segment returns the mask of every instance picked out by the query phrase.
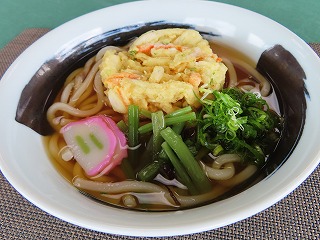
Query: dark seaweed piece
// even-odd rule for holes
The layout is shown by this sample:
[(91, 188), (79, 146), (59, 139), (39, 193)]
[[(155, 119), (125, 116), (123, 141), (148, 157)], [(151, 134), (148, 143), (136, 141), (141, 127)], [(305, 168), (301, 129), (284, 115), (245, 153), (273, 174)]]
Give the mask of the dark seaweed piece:
[(96, 36), (94, 36), (82, 42), (71, 44), (58, 53), (42, 65), (22, 91), (19, 102), (17, 107), (15, 120), (29, 127), (41, 135), (49, 135), (53, 131), (47, 120), (46, 115), (47, 110), (54, 100), (62, 86), (66, 78), (72, 71), (81, 66), (91, 57), (93, 56), (102, 48), (109, 45), (122, 46), (126, 44), (134, 38), (150, 30), (155, 30), (167, 28), (193, 28), (190, 25), (174, 23), (170, 23), (163, 21), (159, 21), (157, 22), (153, 22), (134, 25), (112, 30)]
[(306, 101), (306, 97), (310, 97), (305, 85), (306, 76), (304, 71), (299, 63), (293, 55), (281, 45), (276, 45), (271, 48), (263, 52), (257, 64), (257, 69), (264, 75), (268, 77), (273, 85), (275, 91), (280, 105), (284, 120), (284, 124), (280, 140), (276, 149), (269, 157), (270, 160), (265, 167), (267, 174), (275, 170), (287, 160), (297, 144), (302, 134), (305, 122), (307, 105)]

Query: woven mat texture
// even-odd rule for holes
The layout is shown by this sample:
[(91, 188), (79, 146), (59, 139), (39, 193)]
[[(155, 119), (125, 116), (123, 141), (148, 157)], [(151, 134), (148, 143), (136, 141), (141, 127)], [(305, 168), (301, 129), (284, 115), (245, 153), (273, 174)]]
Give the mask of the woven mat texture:
[[(119, 239), (137, 240), (141, 239), (171, 239), (178, 240), (201, 239), (320, 239), (319, 200), (320, 192), (319, 188), (320, 176), (319, 166), (313, 173), (303, 184), (281, 201), (269, 208), (251, 217), (228, 226), (213, 230), (195, 234), (180, 236), (155, 238), (141, 237), (131, 237), (106, 234), (85, 229), (63, 221), (46, 213), (23, 198), (8, 182), (0, 172), (0, 239), (110, 239), (114, 240)], [(4, 48), (0, 50), (0, 78), (5, 71), (23, 50), (44, 34), (50, 30), (47, 29), (27, 29), (19, 35)], [(315, 43), (310, 45), (320, 57), (320, 44)]]

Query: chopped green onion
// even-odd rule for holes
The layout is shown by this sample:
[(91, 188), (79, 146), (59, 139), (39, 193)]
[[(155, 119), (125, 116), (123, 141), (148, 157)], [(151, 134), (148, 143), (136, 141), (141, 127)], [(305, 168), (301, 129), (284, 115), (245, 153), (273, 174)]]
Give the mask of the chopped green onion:
[[(256, 164), (264, 164), (265, 156), (270, 153), (278, 140), (281, 126), (281, 118), (270, 109), (266, 101), (253, 93), (247, 92), (245, 93), (238, 89), (234, 88), (224, 89), (220, 92), (214, 90), (212, 92), (215, 98), (211, 100), (207, 99), (201, 101), (203, 106), (202, 110), (198, 116), (197, 137), (197, 143), (211, 150), (214, 155), (221, 154), (222, 150), (225, 153), (237, 153), (242, 156), (245, 161)], [(252, 145), (257, 145), (257, 147), (252, 147)]]
[(214, 156), (218, 156), (221, 152), (223, 152), (224, 149), (219, 143), (214, 149), (212, 153)]

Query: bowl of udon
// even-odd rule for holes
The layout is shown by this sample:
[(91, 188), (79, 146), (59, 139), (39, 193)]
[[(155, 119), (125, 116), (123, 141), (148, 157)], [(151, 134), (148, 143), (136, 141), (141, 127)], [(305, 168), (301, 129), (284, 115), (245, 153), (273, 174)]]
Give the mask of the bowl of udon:
[(65, 221), (90, 229), (107, 233), (136, 236), (172, 236), (206, 231), (230, 224), (253, 215), (273, 205), (300, 185), (319, 163), (319, 142), (320, 130), (316, 115), (320, 105), (319, 90), (320, 60), (304, 41), (283, 26), (263, 16), (241, 8), (215, 2), (195, 1), (184, 2), (182, 12), (180, 2), (144, 1), (119, 5), (99, 10), (72, 20), (49, 32), (24, 51), (7, 71), (0, 83), (0, 107), (2, 111), (0, 149), (0, 166), (3, 174), (18, 192), (41, 209)]

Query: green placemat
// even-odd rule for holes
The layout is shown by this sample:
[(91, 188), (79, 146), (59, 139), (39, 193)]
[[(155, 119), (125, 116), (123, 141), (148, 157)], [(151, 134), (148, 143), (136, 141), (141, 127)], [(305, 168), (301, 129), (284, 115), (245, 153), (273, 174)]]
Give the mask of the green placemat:
[[(22, 197), (7, 181), (0, 173), (0, 239), (91, 239), (126, 239), (130, 240), (149, 239), (173, 239), (177, 240), (206, 239), (293, 239), (320, 239), (319, 199), (320, 193), (319, 187), (320, 177), (320, 171), (319, 166), (308, 179), (304, 183), (288, 196), (273, 206), (251, 217), (228, 226), (217, 229), (196, 234), (180, 236), (157, 238), (145, 238), (120, 236), (102, 233), (85, 229), (63, 221), (46, 213), (35, 206)], [(0, 50), (0, 77), (19, 54), (33, 42), (47, 32), (49, 29), (28, 29), (22, 33), (13, 40), (4, 48)], [(320, 44), (309, 44), (319, 55), (320, 53)]]

